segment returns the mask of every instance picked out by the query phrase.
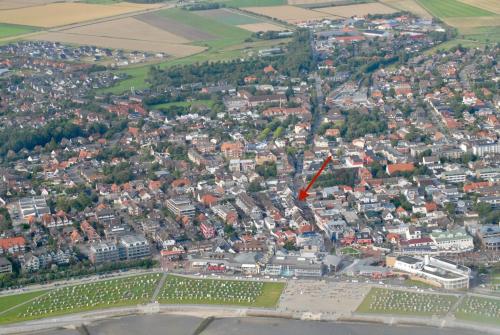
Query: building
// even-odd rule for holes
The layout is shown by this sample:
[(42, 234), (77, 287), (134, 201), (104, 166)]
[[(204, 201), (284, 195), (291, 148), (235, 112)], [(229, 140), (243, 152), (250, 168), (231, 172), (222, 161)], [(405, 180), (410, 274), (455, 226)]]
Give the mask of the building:
[(127, 259), (125, 260), (137, 259), (151, 256), (151, 252), (149, 244), (145, 237), (138, 235), (128, 235), (122, 237), (118, 246), (119, 255), (120, 259)]
[(493, 153), (497, 154), (500, 153), (500, 142), (498, 142), (478, 141), (472, 145), (472, 152), (473, 154), (481, 157), (487, 154), (491, 154)]
[(323, 263), (299, 256), (291, 255), (275, 255), (265, 267), (263, 274), (272, 276), (297, 277), (322, 277), (327, 269)]
[(432, 239), (439, 250), (448, 251), (453, 251), (462, 252), (469, 251), (473, 250), (474, 246), (473, 241), (473, 237), (467, 234), (464, 228), (459, 228), (459, 229), (444, 231), (435, 231), (430, 234), (430, 238)]
[(190, 200), (186, 198), (174, 198), (166, 200), (166, 204), (167, 207), (174, 215), (182, 217), (183, 216), (191, 217), (191, 218), (195, 216), (195, 208), (192, 204)]
[(454, 263), (446, 259), (438, 257), (430, 257), (426, 255), (422, 258), (415, 256), (388, 256), (387, 261), (387, 265), (392, 267), (397, 270), (411, 274), (413, 279), (421, 280), (434, 285), (442, 287), (446, 289), (468, 289), (471, 270), (467, 267)]
[(443, 172), (441, 176), (444, 181), (451, 183), (461, 183), (465, 182), (466, 178), (466, 173), (464, 170), (458, 169), (460, 170), (456, 170)]
[(220, 218), (225, 222), (232, 225), (236, 223), (238, 218), (238, 215), (236, 210), (231, 203), (227, 203), (218, 205), (211, 207), (212, 211)]
[(5, 257), (0, 257), (0, 274), (5, 273), (12, 273), (12, 265), (10, 261)]
[(488, 249), (486, 250), (500, 251), (500, 226), (498, 225), (488, 224), (490, 225), (481, 225), (477, 231), (476, 235), (480, 241), (483, 248)]
[(29, 197), (20, 199), (18, 203), (20, 211), (24, 219), (33, 216), (37, 218), (41, 218), (44, 214), (50, 214), (50, 210), (48, 206), (44, 197), (41, 196), (37, 197)]
[(216, 230), (215, 229), (213, 225), (203, 222), (200, 226), (200, 230), (202, 234), (205, 239), (210, 239), (214, 237), (215, 237)]
[(24, 237), (13, 237), (9, 238), (0, 238), (0, 255), (3, 254), (12, 254), (23, 253), (25, 250), (26, 241), (25, 241)]
[(261, 219), (263, 214), (262, 212), (251, 197), (245, 193), (241, 193), (236, 199), (236, 203), (235, 204), (247, 215), (256, 220), (260, 220)]
[(119, 260), (119, 255), (117, 245), (111, 242), (98, 242), (91, 245), (89, 251), (89, 260), (94, 264), (99, 264), (107, 262), (111, 262)]

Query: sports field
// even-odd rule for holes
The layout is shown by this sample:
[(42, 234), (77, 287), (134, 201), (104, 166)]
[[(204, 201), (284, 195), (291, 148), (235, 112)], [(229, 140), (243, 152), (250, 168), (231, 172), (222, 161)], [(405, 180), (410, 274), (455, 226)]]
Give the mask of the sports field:
[(200, 279), (169, 275), (162, 290), (159, 295), (158, 299), (160, 303), (177, 304), (204, 304), (235, 305), (261, 307), (275, 307), (284, 288), (284, 283), (252, 281), (221, 280), (217, 279)]
[(458, 298), (454, 296), (448, 295), (421, 293), (411, 292), (400, 290), (395, 290), (376, 288), (372, 288), (358, 308), (356, 312), (363, 313), (390, 314), (415, 315), (423, 316), (442, 315), (446, 315)]
[[(150, 274), (96, 282), (85, 284), (64, 287), (44, 292), (34, 292), (27, 295), (5, 297), (5, 301), (0, 300), (0, 324), (30, 320), (66, 314), (105, 308), (130, 305), (140, 304), (149, 302), (152, 297), (153, 292), (160, 278), (161, 274)], [(19, 300), (13, 301), (14, 297), (20, 297)], [(18, 306), (7, 311), (5, 310), (14, 306)]]
[(490, 16), (495, 14), (491, 12), (478, 7), (472, 6), (460, 1), (456, 0), (441, 0), (437, 1), (433, 0), (417, 0), (421, 5), (435, 16), (440, 18), (459, 17), (473, 17)]

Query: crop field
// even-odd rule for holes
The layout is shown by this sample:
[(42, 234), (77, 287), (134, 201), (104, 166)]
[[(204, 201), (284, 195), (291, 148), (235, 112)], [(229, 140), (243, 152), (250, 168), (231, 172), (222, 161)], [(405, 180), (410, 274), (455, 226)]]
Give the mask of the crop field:
[(0, 38), (10, 37), (29, 33), (36, 31), (36, 28), (31, 27), (27, 26), (14, 25), (8, 24), (4, 24), (0, 23)]
[(87, 21), (139, 11), (158, 7), (158, 5), (135, 4), (129, 3), (120, 3), (109, 5), (104, 5), (81, 3), (53, 3), (45, 5), (13, 9), (9, 9), (0, 11), (0, 23), (4, 23), (33, 26), (46, 28), (60, 26)]
[(461, 17), (473, 17), (490, 16), (495, 14), (491, 12), (478, 7), (472, 6), (460, 1), (456, 0), (441, 0), (437, 1), (433, 0), (417, 0), (421, 5), (435, 16), (440, 18)]
[(458, 307), (454, 314), (457, 318), (465, 320), (478, 322), (485, 323), (491, 323), (500, 325), (500, 299), (491, 299), (472, 296), (469, 296), (464, 298)]
[(445, 315), (456, 302), (458, 298), (454, 296), (435, 294), (419, 293), (395, 290), (376, 288), (372, 288), (358, 308), (356, 312), (365, 313), (388, 314), (417, 315), (422, 316), (441, 315)]
[(81, 44), (85, 44), (118, 49), (133, 50), (151, 52), (163, 52), (174, 57), (183, 57), (203, 51), (205, 48), (188, 44), (192, 42), (185, 38), (132, 17), (131, 17), (76, 27), (55, 32), (46, 32), (30, 37), (30, 39), (53, 41), (57, 41), (62, 43)]
[(0, 2), (0, 10), (11, 9), (21, 8), (47, 4), (56, 2), (60, 2), (60, 0), (3, 0), (1, 1)]
[(203, 17), (211, 19), (221, 23), (236, 26), (245, 24), (249, 24), (258, 23), (263, 21), (256, 18), (247, 14), (239, 13), (234, 10), (229, 9), (225, 8), (221, 8), (223, 9), (207, 10), (197, 12), (197, 14)]
[(105, 308), (138, 304), (147, 303), (152, 297), (153, 292), (160, 278), (161, 274), (150, 274), (109, 280), (59, 288), (40, 295), (34, 299), (24, 304), (19, 304), (28, 300), (26, 296), (21, 299), (17, 304), (15, 308), (9, 310), (4, 313), (0, 310), (0, 323), (16, 322), (73, 313)]
[(241, 8), (242, 7), (266, 6), (275, 6), (282, 5), (286, 4), (286, 0), (217, 0), (216, 2), (222, 3), (229, 7)]
[(159, 295), (158, 299), (160, 303), (179, 304), (209, 304), (272, 307), (276, 305), (284, 287), (284, 283), (277, 283), (253, 281), (220, 280), (218, 279), (196, 279), (172, 275), (168, 276), (164, 286)]
[(496, 14), (500, 14), (500, 1), (494, 0), (460, 0), (461, 2), (492, 12)]
[(257, 32), (278, 31), (283, 31), (287, 30), (283, 27), (275, 24), (269, 23), (256, 23), (252, 24), (246, 24), (237, 26), (239, 27), (239, 28), (247, 30), (251, 32)]
[(315, 9), (318, 11), (330, 15), (344, 17), (348, 17), (357, 16), (361, 17), (370, 14), (389, 14), (397, 12), (396, 10), (380, 3), (368, 3), (366, 4), (361, 4), (342, 6), (337, 6), (321, 8)]
[(332, 14), (302, 8), (293, 6), (283, 6), (265, 7), (259, 6), (261, 7), (253, 7), (245, 8), (245, 10), (256, 14), (277, 19), (283, 21), (293, 24), (303, 22), (326, 19), (327, 18), (336, 18), (336, 16)]
[(402, 11), (406, 11), (412, 13), (417, 16), (423, 18), (432, 18), (432, 15), (426, 10), (421, 6), (418, 4), (416, 0), (381, 0), (381, 3), (385, 4), (389, 6)]

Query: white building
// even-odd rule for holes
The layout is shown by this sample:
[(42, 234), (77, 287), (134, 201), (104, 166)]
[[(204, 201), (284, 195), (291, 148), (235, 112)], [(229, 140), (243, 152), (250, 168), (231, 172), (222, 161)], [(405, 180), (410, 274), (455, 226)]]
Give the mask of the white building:
[(446, 289), (467, 289), (469, 286), (469, 282), (471, 271), (468, 267), (462, 266), (440, 257), (432, 257), (426, 256), (423, 258), (412, 256), (398, 256), (395, 261), (393, 267), (398, 270), (409, 273), (435, 283)]
[(462, 252), (469, 251), (473, 250), (474, 246), (473, 241), (473, 237), (468, 234), (463, 227), (458, 229), (445, 231), (435, 231), (430, 234), (430, 238), (434, 241), (439, 250), (451, 251)]

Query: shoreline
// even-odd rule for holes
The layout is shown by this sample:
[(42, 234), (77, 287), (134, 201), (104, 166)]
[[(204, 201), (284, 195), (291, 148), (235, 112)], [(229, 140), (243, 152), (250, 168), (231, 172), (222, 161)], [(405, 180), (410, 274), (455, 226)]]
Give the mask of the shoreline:
[(494, 325), (486, 325), (454, 319), (448, 319), (436, 317), (426, 318), (391, 315), (350, 313), (352, 315), (337, 315), (329, 313), (299, 313), (279, 311), (275, 309), (236, 307), (212, 305), (171, 305), (150, 304), (144, 305), (105, 309), (66, 315), (62, 316), (2, 325), (0, 329), (0, 334), (22, 334), (61, 329), (75, 329), (123, 317), (160, 316), (188, 316), (203, 319), (211, 318), (216, 319), (243, 318), (274, 318), (278, 319), (323, 322), (328, 322), (336, 324), (373, 324), (392, 327), (429, 327), (443, 329), (457, 329), (480, 332), (486, 334), (500, 334), (500, 328)]

